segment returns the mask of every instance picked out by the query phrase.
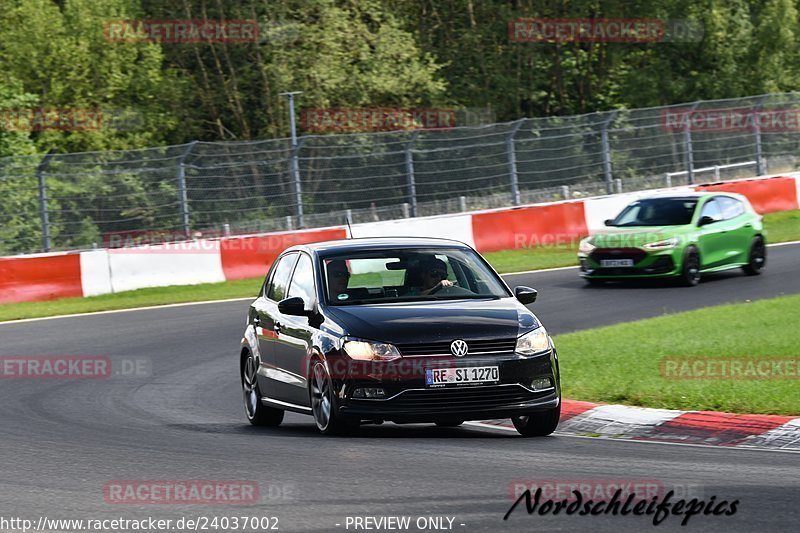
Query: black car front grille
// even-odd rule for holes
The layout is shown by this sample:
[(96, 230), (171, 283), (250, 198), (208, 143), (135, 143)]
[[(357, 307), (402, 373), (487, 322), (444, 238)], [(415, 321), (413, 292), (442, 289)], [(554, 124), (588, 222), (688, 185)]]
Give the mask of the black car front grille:
[[(542, 395), (542, 392), (532, 392), (519, 385), (495, 385), (493, 386), (469, 386), (427, 389), (422, 390), (418, 389), (408, 390), (389, 400), (369, 403), (370, 407), (411, 412), (419, 410), (450, 412), (456, 410), (463, 410), (491, 408), (521, 404), (534, 400)], [(351, 400), (353, 404), (361, 405), (370, 402)]]
[[(467, 356), (474, 354), (506, 353), (515, 351), (517, 339), (515, 337), (510, 339), (472, 340), (467, 340), (468, 352)], [(451, 355), (450, 345), (452, 340), (429, 343), (399, 344), (395, 345), (403, 356), (438, 355)]]
[(632, 259), (634, 263), (637, 263), (646, 257), (647, 253), (643, 250), (636, 248), (598, 248), (590, 253), (590, 258), (598, 263), (603, 260), (617, 260)]

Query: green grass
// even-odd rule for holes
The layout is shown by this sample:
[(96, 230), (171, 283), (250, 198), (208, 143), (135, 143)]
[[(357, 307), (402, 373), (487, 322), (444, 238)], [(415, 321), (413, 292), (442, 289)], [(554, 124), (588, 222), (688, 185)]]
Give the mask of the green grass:
[(774, 243), (800, 240), (800, 210), (787, 211), (764, 215), (764, 222), (767, 233), (767, 241)]
[(214, 283), (185, 286), (174, 286), (143, 289), (83, 298), (66, 298), (57, 300), (38, 302), (28, 302), (0, 305), (0, 321), (111, 310), (209, 300), (217, 300), (244, 297), (255, 297), (259, 291), (264, 278), (252, 278), (222, 283)]
[(577, 262), (577, 241), (575, 245), (553, 246), (543, 246), (485, 253), (484, 256), (500, 274), (568, 266), (575, 266)]
[[(748, 357), (792, 357), (800, 367), (800, 356), (796, 326), (790, 320), (800, 318), (800, 296), (789, 296), (755, 302), (720, 306), (557, 336), (554, 340), (559, 353), (564, 396), (571, 399), (609, 403), (618, 403), (658, 408), (704, 410), (749, 413), (800, 415), (800, 380), (667, 379), (661, 375), (660, 364), (662, 357), (679, 356), (720, 357), (729, 356)], [(793, 375), (800, 375), (800, 368)]]
[[(255, 296), (262, 281), (261, 277), (214, 284), (152, 288), (86, 298), (72, 298), (43, 302), (30, 302), (0, 305), (0, 321), (79, 313), (187, 302)], [(558, 246), (542, 246), (483, 254), (499, 273), (507, 273), (576, 265), (577, 242)], [(768, 241), (773, 243), (800, 239), (800, 210), (765, 215), (764, 221), (768, 231)], [(366, 282), (370, 280), (364, 279), (358, 282)]]

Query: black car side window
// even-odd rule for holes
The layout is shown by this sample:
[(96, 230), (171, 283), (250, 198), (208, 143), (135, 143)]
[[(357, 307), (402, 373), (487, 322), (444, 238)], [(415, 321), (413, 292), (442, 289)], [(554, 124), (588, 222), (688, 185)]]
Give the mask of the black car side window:
[(291, 274), (297, 259), (298, 254), (292, 253), (281, 257), (275, 269), (268, 291), (267, 296), (270, 300), (279, 301), (285, 298)]
[(714, 222), (720, 221), (723, 219), (722, 214), (719, 203), (716, 199), (712, 199), (704, 204), (701, 214), (701, 218), (707, 216), (711, 217)]
[(301, 297), (308, 306), (314, 299), (314, 293), (313, 266), (311, 258), (305, 254), (301, 254), (294, 272), (287, 297)]

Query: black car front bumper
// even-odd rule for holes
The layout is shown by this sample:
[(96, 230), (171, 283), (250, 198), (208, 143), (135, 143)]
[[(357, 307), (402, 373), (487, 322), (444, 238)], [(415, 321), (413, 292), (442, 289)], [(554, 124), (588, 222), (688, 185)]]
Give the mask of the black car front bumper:
[[(343, 417), (373, 420), (387, 420), (395, 422), (428, 422), (447, 419), (474, 420), (520, 416), (533, 412), (554, 409), (560, 405), (560, 385), (556, 352), (554, 350), (532, 357), (510, 354), (489, 357), (443, 358), (420, 359), (416, 361), (411, 374), (398, 376), (392, 373), (393, 367), (384, 368), (384, 372), (366, 379), (361, 374), (341, 381), (338, 395), (339, 413)], [(424, 368), (484, 366), (496, 364), (499, 368), (500, 379), (498, 383), (474, 385), (450, 385), (443, 387), (430, 387), (425, 385)], [(381, 387), (387, 392), (385, 398), (352, 398), (352, 392), (359, 387)], [(532, 380), (549, 377), (551, 386), (540, 390), (532, 388)]]

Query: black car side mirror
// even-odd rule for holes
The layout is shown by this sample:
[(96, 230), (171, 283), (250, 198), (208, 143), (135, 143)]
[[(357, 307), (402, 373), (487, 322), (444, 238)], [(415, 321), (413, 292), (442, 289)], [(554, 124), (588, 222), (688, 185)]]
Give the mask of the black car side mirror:
[(517, 286), (514, 290), (515, 297), (523, 304), (527, 305), (535, 302), (537, 298), (538, 292), (534, 289), (529, 287), (523, 286)]
[(611, 226), (613, 224), (613, 220), (615, 219), (608, 219), (604, 220), (604, 225), (607, 226)]
[(294, 316), (308, 316), (312, 314), (311, 312), (306, 310), (306, 305), (304, 301), (301, 297), (292, 297), (281, 300), (278, 304), (278, 311), (283, 314)]
[(701, 227), (715, 222), (715, 219), (710, 216), (706, 215), (701, 217), (698, 223), (698, 227)]

